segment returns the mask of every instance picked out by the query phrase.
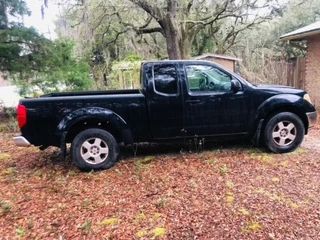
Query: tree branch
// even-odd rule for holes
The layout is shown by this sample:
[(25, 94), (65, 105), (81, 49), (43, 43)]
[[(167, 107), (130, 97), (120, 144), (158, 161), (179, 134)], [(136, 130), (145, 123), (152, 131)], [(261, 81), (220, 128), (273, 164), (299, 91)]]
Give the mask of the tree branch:
[(143, 34), (156, 33), (156, 32), (164, 34), (163, 33), (163, 31), (161, 27), (157, 27), (153, 28), (141, 28), (134, 30), (138, 33), (136, 34)]
[(158, 21), (162, 18), (162, 15), (160, 9), (156, 6), (149, 3), (145, 0), (128, 0), (130, 1), (136, 5), (140, 7), (149, 14), (155, 19)]

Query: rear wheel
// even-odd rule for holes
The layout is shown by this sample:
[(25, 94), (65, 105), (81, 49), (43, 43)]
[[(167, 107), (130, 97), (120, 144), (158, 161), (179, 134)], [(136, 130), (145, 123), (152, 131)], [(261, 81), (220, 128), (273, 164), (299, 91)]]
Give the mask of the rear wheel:
[(300, 118), (296, 114), (288, 112), (283, 112), (276, 115), (269, 119), (266, 125), (264, 132), (264, 141), (267, 148), (271, 151), (277, 153), (285, 153), (293, 151), (300, 146), (303, 140), (305, 134), (305, 130), (304, 125)]
[(81, 132), (75, 137), (72, 143), (72, 159), (75, 164), (79, 169), (87, 171), (90, 170), (94, 170), (107, 169), (111, 167), (116, 163), (119, 152), (117, 143), (114, 137), (108, 132), (104, 130), (100, 129), (92, 128), (93, 129), (88, 129)]

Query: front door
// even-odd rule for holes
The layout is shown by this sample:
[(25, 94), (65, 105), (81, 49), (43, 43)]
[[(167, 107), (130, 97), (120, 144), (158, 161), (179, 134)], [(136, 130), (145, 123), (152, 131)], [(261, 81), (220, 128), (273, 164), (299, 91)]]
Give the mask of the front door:
[(148, 78), (148, 104), (148, 108), (152, 134), (153, 138), (158, 139), (174, 138), (181, 136), (183, 123), (182, 103), (180, 91), (179, 77), (178, 76), (177, 65), (172, 63), (155, 63), (152, 68), (152, 72)]
[(185, 95), (184, 112), (185, 110), (184, 127), (188, 135), (198, 135), (198, 136), (241, 133), (245, 132), (246, 128), (247, 113), (246, 101), (244, 92), (241, 90), (235, 93), (231, 90), (231, 80), (233, 79), (232, 75), (217, 67), (208, 63), (209, 64), (185, 64), (185, 70), (184, 72), (186, 81), (185, 88), (186, 88)]

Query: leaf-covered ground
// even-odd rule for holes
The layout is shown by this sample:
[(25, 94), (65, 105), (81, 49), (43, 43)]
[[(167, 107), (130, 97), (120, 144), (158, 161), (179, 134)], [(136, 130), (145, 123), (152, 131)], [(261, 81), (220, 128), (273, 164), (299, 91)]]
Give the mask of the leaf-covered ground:
[(294, 153), (282, 155), (268, 154), (258, 149), (243, 145), (228, 144), (222, 148), (214, 146), (199, 153), (181, 153), (179, 147), (145, 147), (138, 150), (138, 155), (133, 157), (128, 149), (116, 167), (106, 171), (86, 173), (80, 172), (71, 164), (70, 160), (62, 161), (57, 157), (57, 150), (51, 149), (41, 152), (35, 148), (17, 148), (12, 143), (10, 134), (0, 134), (0, 239), (181, 239), (320, 239), (320, 127), (313, 129), (303, 146)]

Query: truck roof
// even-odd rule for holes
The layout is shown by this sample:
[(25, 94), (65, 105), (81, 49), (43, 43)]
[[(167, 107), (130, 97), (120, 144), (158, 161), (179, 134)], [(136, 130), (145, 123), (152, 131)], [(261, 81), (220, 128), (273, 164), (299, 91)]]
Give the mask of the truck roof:
[(142, 65), (149, 63), (183, 63), (200, 64), (208, 64), (213, 65), (217, 67), (222, 69), (230, 74), (235, 74), (235, 73), (227, 69), (223, 66), (222, 65), (212, 61), (204, 60), (198, 60), (191, 59), (187, 60), (152, 60), (142, 61)]
[(193, 62), (198, 63), (206, 63), (217, 64), (211, 61), (205, 60), (197, 60), (193, 59), (183, 60), (171, 60), (167, 59), (165, 60), (148, 60), (142, 61), (142, 64), (149, 63), (160, 63), (158, 62), (164, 63), (168, 62), (169, 63), (186, 63), (184, 62), (191, 63)]

